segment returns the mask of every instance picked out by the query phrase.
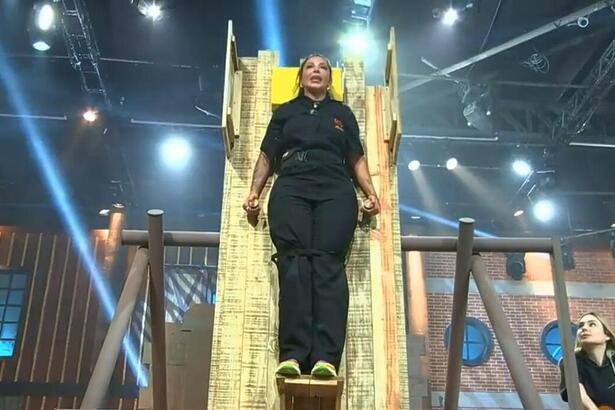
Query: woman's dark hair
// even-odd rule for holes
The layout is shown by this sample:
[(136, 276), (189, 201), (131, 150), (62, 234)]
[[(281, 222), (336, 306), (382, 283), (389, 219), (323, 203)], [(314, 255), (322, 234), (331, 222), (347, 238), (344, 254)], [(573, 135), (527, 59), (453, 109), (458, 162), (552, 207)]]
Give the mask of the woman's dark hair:
[(319, 57), (323, 59), (326, 63), (329, 70), (332, 82), (332, 67), (330, 62), (328, 58), (321, 54), (317, 53), (313, 53), (303, 58), (297, 75), (296, 82), (294, 90), (299, 89), (299, 93), (302, 95), (303, 91), (300, 86), (301, 78), (306, 64), (311, 58), (315, 57)]

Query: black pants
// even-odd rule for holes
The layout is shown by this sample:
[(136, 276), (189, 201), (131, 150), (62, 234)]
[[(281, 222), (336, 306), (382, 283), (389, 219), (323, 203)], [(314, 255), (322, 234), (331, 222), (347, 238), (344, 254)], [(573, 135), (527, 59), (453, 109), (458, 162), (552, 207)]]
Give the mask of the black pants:
[(347, 280), (344, 268), (345, 257), (354, 234), (358, 209), (356, 196), (348, 194), (341, 194), (333, 199), (319, 200), (307, 199), (299, 195), (273, 189), (269, 204), (269, 218), (271, 238), (276, 246), (280, 288), (279, 301), (279, 334), (280, 360), (297, 359), (304, 373), (309, 371), (316, 361), (325, 360), (339, 367), (345, 340), (349, 295)]

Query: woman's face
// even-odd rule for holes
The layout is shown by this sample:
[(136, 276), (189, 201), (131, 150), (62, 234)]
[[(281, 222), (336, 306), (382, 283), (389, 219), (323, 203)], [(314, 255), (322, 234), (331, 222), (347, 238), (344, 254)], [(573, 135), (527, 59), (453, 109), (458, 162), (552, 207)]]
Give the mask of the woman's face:
[(313, 56), (306, 61), (301, 74), (300, 84), (304, 89), (309, 91), (313, 94), (319, 94), (325, 92), (329, 88), (331, 81), (331, 74), (326, 60), (319, 56)]
[(606, 344), (606, 342), (611, 339), (606, 334), (602, 324), (594, 315), (589, 314), (584, 316), (580, 319), (577, 332), (577, 336), (582, 346)]

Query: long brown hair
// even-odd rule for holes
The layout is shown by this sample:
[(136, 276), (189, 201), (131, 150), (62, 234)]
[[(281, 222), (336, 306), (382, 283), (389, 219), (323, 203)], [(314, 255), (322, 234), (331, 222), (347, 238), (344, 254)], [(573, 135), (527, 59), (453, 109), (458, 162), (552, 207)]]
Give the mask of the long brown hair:
[[(608, 357), (612, 357), (615, 353), (615, 336), (613, 331), (608, 322), (599, 314), (595, 312), (592, 311), (584, 313), (579, 316), (579, 322), (585, 315), (591, 315), (595, 317), (602, 325), (604, 330), (605, 335), (611, 339), (606, 342), (606, 351)], [(579, 333), (577, 332), (575, 343), (575, 352), (578, 352), (582, 350), (582, 346), (579, 337)]]
[(317, 53), (312, 53), (302, 59), (299, 70), (297, 76), (294, 91), (297, 91), (298, 88), (301, 95), (303, 91), (300, 87), (301, 79), (305, 66), (309, 59), (315, 57), (319, 57), (323, 59), (326, 63), (329, 70), (331, 86), (332, 86), (333, 80), (332, 66), (328, 58), (321, 54)]

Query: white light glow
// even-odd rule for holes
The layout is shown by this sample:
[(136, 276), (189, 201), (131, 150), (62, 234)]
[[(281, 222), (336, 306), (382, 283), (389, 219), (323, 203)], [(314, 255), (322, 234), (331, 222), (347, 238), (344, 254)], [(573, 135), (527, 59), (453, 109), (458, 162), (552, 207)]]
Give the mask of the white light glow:
[(191, 157), (191, 148), (189, 144), (185, 139), (178, 137), (170, 137), (161, 145), (160, 152), (162, 162), (169, 167), (175, 169), (182, 169), (187, 165)]
[(449, 170), (454, 170), (458, 165), (458, 161), (457, 159), (453, 157), (454, 158), (449, 158), (446, 163), (446, 168)]
[(416, 160), (411, 160), (408, 165), (408, 169), (411, 171), (414, 171), (419, 169), (421, 164), (420, 161)]
[(50, 49), (50, 45), (47, 43), (43, 41), (38, 41), (34, 43), (33, 44), (32, 46), (35, 50), (40, 51), (47, 51)]
[(442, 17), (442, 23), (448, 26), (451, 26), (458, 20), (459, 16), (458, 11), (452, 8), (449, 8), (449, 9), (445, 11)]
[(148, 6), (147, 7), (145, 11), (145, 15), (155, 21), (159, 19), (161, 15), (161, 10), (160, 6), (153, 4)]
[(533, 213), (535, 218), (542, 222), (547, 222), (551, 220), (555, 215), (555, 206), (551, 201), (547, 200), (540, 200), (534, 205), (533, 209)]
[(523, 160), (515, 160), (512, 165), (512, 167), (516, 174), (520, 176), (525, 176), (529, 175), (532, 170), (532, 169), (530, 165), (527, 161)]
[(40, 9), (37, 16), (37, 24), (39, 28), (43, 31), (47, 31), (53, 26), (55, 15), (53, 7), (49, 4), (44, 4)]
[(524, 210), (520, 209), (514, 212), (513, 216), (517, 217), (522, 215), (524, 214)]
[(346, 34), (341, 37), (340, 44), (344, 51), (349, 54), (363, 56), (370, 47), (372, 43), (372, 39), (370, 33), (366, 30), (357, 29)]
[(95, 110), (89, 109), (82, 114), (84, 120), (91, 123), (96, 121), (98, 117), (98, 113)]

